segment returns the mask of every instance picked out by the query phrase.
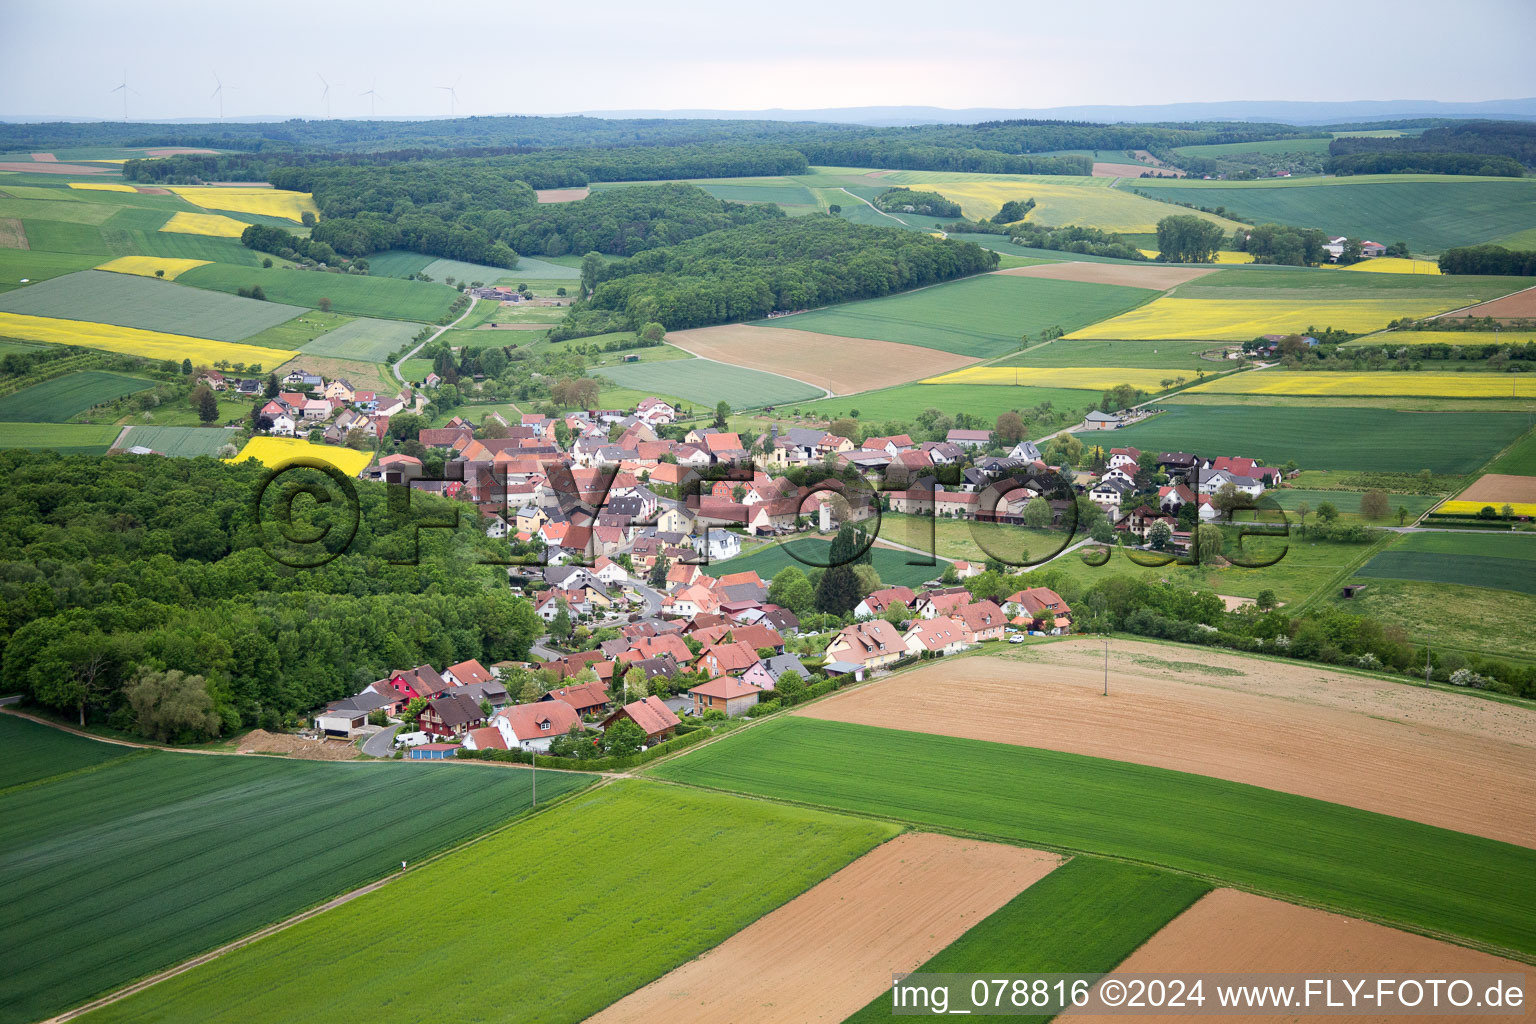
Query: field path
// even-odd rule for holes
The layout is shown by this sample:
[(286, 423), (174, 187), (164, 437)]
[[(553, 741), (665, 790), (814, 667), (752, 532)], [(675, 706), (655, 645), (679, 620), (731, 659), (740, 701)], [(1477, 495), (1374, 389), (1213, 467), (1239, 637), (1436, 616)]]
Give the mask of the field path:
[(878, 214), (894, 221), (903, 228), (909, 227), (898, 218), (896, 218), (874, 206), (874, 204), (851, 192), (846, 187), (839, 187), (839, 190), (868, 206)]
[(441, 326), (431, 335), (404, 355), (391, 368), (393, 375), (404, 385), (404, 380), (401, 369), (404, 362), (412, 358), (425, 346), (434, 341), (446, 331), (452, 328), (465, 319), (474, 309), (478, 299), (472, 296), (470, 304), (460, 316), (449, 324)]

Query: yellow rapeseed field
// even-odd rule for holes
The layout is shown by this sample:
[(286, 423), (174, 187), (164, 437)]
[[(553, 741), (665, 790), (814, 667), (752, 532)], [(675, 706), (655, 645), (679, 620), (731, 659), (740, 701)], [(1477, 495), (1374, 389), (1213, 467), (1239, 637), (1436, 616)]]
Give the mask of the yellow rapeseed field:
[(1512, 514), (1519, 516), (1536, 516), (1536, 503), (1526, 502), (1477, 501), (1449, 500), (1444, 502), (1433, 511), (1441, 513), (1464, 515), (1475, 515), (1485, 507), (1491, 506), (1499, 513), (1507, 503), (1512, 509)]
[(1156, 392), (1164, 389), (1163, 382), (1194, 375), (1183, 371), (1139, 368), (1071, 367), (1016, 367), (982, 366), (961, 369), (923, 380), (922, 384), (962, 384), (1007, 386), (1016, 385), (1101, 391), (1122, 384), (1127, 384), (1145, 391)]
[(1415, 372), (1386, 371), (1357, 373), (1348, 372), (1260, 370), (1235, 374), (1197, 385), (1189, 391), (1222, 394), (1403, 397), (1456, 397), (1475, 398), (1536, 397), (1536, 377), (1523, 374), (1497, 373)]
[(1210, 299), (1162, 297), (1126, 313), (1070, 333), (1067, 338), (1150, 340), (1247, 340), (1266, 334), (1288, 334), (1329, 327), (1361, 333), (1379, 330), (1400, 316), (1425, 316), (1445, 308), (1442, 300), (1409, 294), (1391, 298), (1357, 298), (1345, 300), (1315, 300), (1288, 298), (1278, 291), (1276, 299)]
[[(1071, 225), (1097, 228), (1106, 231), (1140, 233), (1155, 232), (1157, 221), (1168, 214), (1168, 205), (1108, 186), (1108, 179), (1078, 179), (1081, 184), (1021, 177), (1016, 180), (970, 180), (928, 181), (909, 185), (916, 190), (935, 191), (960, 204), (964, 215), (972, 219), (991, 218), (1010, 200), (1024, 201), (1033, 198), (1037, 204), (1026, 219), (1030, 223), (1056, 227)], [(1192, 211), (1182, 211), (1218, 224), (1229, 233), (1240, 225), (1227, 219)], [(905, 180), (908, 175), (897, 175), (894, 180)]]
[[(1218, 250), (1214, 263), (1220, 264), (1229, 264), (1236, 265), (1253, 263), (1253, 257), (1250, 253), (1227, 250)], [(1160, 254), (1160, 250), (1140, 249), (1138, 251), (1149, 259), (1154, 259)]]
[(212, 365), (221, 360), (231, 363), (258, 364), (268, 368), (275, 367), (295, 357), (295, 351), (240, 344), (92, 322), (0, 312), (0, 336), (47, 343), (79, 346), (157, 359), (176, 360), (190, 359), (197, 365)]
[(177, 212), (158, 230), (165, 232), (192, 234), (220, 237), (229, 237), (238, 238), (248, 225), (232, 218), (217, 214), (203, 214), (184, 212)]
[(1378, 257), (1362, 261), (1348, 266), (1342, 269), (1359, 272), (1424, 274), (1438, 276), (1442, 272), (1435, 261), (1400, 258)]
[(1414, 346), (1434, 344), (1465, 345), (1480, 346), (1493, 344), (1502, 345), (1529, 343), (1536, 340), (1536, 331), (1503, 330), (1502, 331), (1398, 331), (1369, 335), (1347, 342), (1345, 346)]
[(104, 182), (70, 182), (67, 187), (78, 190), (105, 191), (132, 193), (136, 193), (136, 189), (132, 186), (120, 183)]
[(99, 270), (149, 277), (161, 276), (166, 280), (173, 280), (181, 274), (196, 267), (208, 264), (211, 261), (194, 259), (141, 256), (125, 256), (114, 259), (95, 268)]
[(207, 208), (275, 217), (300, 222), (305, 211), (319, 216), (311, 194), (270, 188), (234, 187), (168, 186), (170, 190), (193, 204)]
[(268, 468), (280, 468), (302, 458), (314, 459), (332, 466), (349, 476), (357, 476), (372, 460), (370, 453), (344, 448), (314, 444), (302, 439), (259, 436), (251, 438), (235, 457), (223, 461), (236, 463), (253, 458)]

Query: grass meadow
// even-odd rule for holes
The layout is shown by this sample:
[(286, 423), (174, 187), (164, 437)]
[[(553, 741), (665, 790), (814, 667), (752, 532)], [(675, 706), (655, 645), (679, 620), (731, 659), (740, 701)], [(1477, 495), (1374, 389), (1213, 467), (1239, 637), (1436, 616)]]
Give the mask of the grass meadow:
[(442, 284), (400, 280), (392, 278), (272, 268), (248, 268), (215, 263), (186, 272), (179, 283), (197, 288), (234, 294), (238, 289), (260, 285), (270, 303), (284, 303), (318, 309), (322, 297), (330, 300), (333, 312), (432, 323), (444, 316), (457, 296), (456, 290)]
[[(326, 991), (326, 1020), (375, 1024), (422, 1021), (440, 1015), (444, 1006), (481, 1007), (494, 1018), (573, 1024), (709, 949), (897, 833), (889, 824), (626, 779), (601, 787), (323, 915), (89, 1015), (88, 1022), (173, 1021), (242, 1024), (291, 1020), (296, 1006), (312, 1004), (319, 989)], [(425, 928), (436, 954), (422, 956)]]
[[(261, 302), (137, 276), (90, 270), (55, 278), (0, 295), (0, 312), (102, 324), (225, 342), (237, 342), (302, 314), (306, 310), (276, 301)], [(186, 278), (215, 268), (207, 265), (185, 273)]]
[(231, 432), (223, 429), (203, 427), (133, 425), (122, 443), (122, 447), (143, 446), (170, 457), (214, 456), (222, 446), (231, 442)]
[(63, 422), (98, 404), (153, 387), (153, 381), (94, 369), (67, 374), (23, 389), (0, 398), (0, 421), (27, 422)]
[(0, 448), (20, 448), (57, 451), (62, 454), (104, 455), (121, 429), (110, 425), (49, 423), (0, 422)]
[(1128, 311), (1157, 295), (1148, 289), (990, 274), (984, 274), (892, 296), (866, 300), (758, 322), (762, 326), (788, 328), (851, 337), (890, 341), (982, 358), (1000, 356), (1018, 350), (1024, 337), (1035, 337), (1054, 326), (1069, 331)]
[(1369, 616), (1382, 624), (1402, 629), (1414, 643), (1429, 643), (1438, 650), (1448, 649), (1485, 654), (1501, 660), (1536, 661), (1536, 634), (1529, 626), (1536, 618), (1536, 596), (1512, 590), (1493, 591), (1483, 587), (1451, 582), (1429, 582), (1411, 579), (1370, 577), (1357, 580), (1367, 585), (1351, 599), (1343, 599), (1337, 592), (1329, 597), (1330, 603), (1353, 614)]
[(1415, 252), (1431, 252), (1489, 241), (1536, 225), (1536, 180), (1403, 174), (1259, 180), (1252, 182), (1210, 182), (1187, 179), (1139, 180), (1122, 184), (1121, 189), (1134, 188), (1161, 199), (1210, 207), (1222, 206), (1257, 223), (1273, 222), (1302, 227), (1325, 225), (1330, 233), (1377, 240), (1387, 245), (1402, 240)]
[(1276, 407), (1204, 405), (1175, 405), (1146, 422), (1109, 432), (1088, 432), (1078, 435), (1085, 441), (1161, 451), (1183, 451), (1253, 457), (1275, 466), (1293, 459), (1304, 469), (1367, 469), (1383, 472), (1415, 472), (1427, 468), (1436, 473), (1468, 473), (1478, 468), (1528, 428), (1528, 416), (1515, 412), (1407, 412), (1393, 409), (1338, 407)]
[[(0, 249), (0, 293), (31, 286), (39, 282), (92, 268), (99, 260), (95, 257), (81, 254), (57, 253), (34, 250)], [(24, 279), (32, 283), (26, 285), (20, 283)]]
[[(28, 961), (28, 970), (8, 972), (0, 983), (0, 1021), (39, 1019), (396, 870), (401, 859), (415, 860), (505, 821), (529, 806), (530, 773), (450, 765), (356, 764), (150, 752), (116, 760), (94, 771), (40, 782), (0, 794), (0, 861), (7, 865), (7, 899), (0, 913), (0, 950), (10, 962)], [(548, 771), (538, 779), (545, 799), (586, 786), (586, 778)], [(342, 827), (347, 821), (368, 823), (366, 828)]]
[(1514, 444), (1499, 456), (1487, 469), (1488, 473), (1515, 475), (1536, 475), (1536, 429), (1526, 433)]
[[(1108, 972), (1212, 888), (1198, 879), (1144, 866), (1079, 855), (1033, 884), (916, 969), (917, 973), (999, 974)], [(858, 1024), (895, 1019), (888, 993), (878, 997), (843, 1023)], [(1043, 1024), (1048, 1016), (1019, 1016), (1013, 1019)]]
[(1157, 768), (1003, 744), (792, 717), (769, 721), (649, 769), (660, 778), (944, 828), (1031, 846), (1098, 853), (1171, 869), (1413, 929), (1441, 932), (1531, 956), (1536, 953), (1536, 889), (1508, 884), (1536, 870), (1535, 850), (1275, 791)]
[(359, 318), (314, 338), (300, 348), (300, 353), (373, 362), (381, 362), (408, 342), (423, 328), (422, 324), (406, 321)]
[(1027, 410), (1047, 402), (1057, 411), (1077, 414), (1070, 418), (1075, 425), (1087, 409), (1098, 405), (1102, 393), (1090, 390), (1020, 386), (994, 386), (980, 387), (962, 384), (931, 384), (913, 383), (885, 389), (800, 404), (796, 407), (803, 413), (835, 419), (857, 410), (859, 418), (867, 422), (908, 421), (927, 408), (936, 408), (951, 415), (963, 411), (990, 419), (1009, 410)]

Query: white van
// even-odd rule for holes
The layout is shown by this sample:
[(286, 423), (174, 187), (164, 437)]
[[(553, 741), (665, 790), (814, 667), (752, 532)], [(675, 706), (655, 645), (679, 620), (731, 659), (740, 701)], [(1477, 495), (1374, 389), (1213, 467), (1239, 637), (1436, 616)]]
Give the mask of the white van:
[(431, 742), (431, 738), (426, 732), (416, 731), (396, 735), (393, 742), (396, 747), (414, 747)]

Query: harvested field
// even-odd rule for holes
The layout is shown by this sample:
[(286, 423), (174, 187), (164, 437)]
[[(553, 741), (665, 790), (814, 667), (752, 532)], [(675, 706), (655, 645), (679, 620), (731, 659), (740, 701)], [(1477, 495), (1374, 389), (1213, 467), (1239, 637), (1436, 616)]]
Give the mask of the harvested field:
[(244, 754), (283, 754), (295, 759), (314, 760), (350, 760), (358, 756), (358, 750), (352, 743), (339, 740), (312, 740), (289, 734), (274, 734), (258, 728), (239, 739), (236, 752)]
[(1522, 709), (1447, 693), (1305, 667), (1119, 640), (1111, 646), (1110, 699), (1104, 700), (1102, 648), (1093, 642), (1067, 642), (1031, 648), (1020, 657), (975, 658), (925, 668), (824, 700), (798, 713), (808, 717), (1017, 744), (1156, 766), (1302, 795), (1536, 848), (1536, 717)]
[(1496, 474), (1490, 473), (1481, 477), (1455, 498), (1459, 501), (1478, 501), (1497, 504), (1503, 502), (1536, 502), (1536, 476)]
[(1062, 262), (1000, 270), (998, 274), (1022, 277), (1033, 277), (1098, 284), (1108, 284), (1162, 290), (1168, 289), (1214, 272), (1216, 268), (1150, 264), (1144, 266), (1132, 263), (1120, 264), (1077, 262)]
[(169, 189), (151, 186), (136, 186), (136, 192), (145, 195), (172, 195)]
[(1092, 163), (1092, 176), (1116, 178), (1122, 177), (1139, 178), (1141, 174), (1151, 169), (1149, 165), (1134, 163), (1096, 162)]
[(1058, 865), (1058, 856), (1020, 848), (926, 833), (907, 833), (884, 844), (699, 957), (589, 1018), (589, 1024), (666, 1020), (672, 1024), (691, 1024), (727, 1020), (740, 1024), (794, 1020), (840, 1022), (891, 987), (891, 973), (912, 971)]
[(0, 218), (0, 248), (20, 250), (30, 249), (24, 226), (18, 218)]
[(33, 161), (46, 162), (57, 162), (57, 157), (52, 153), (34, 153), (30, 154)]
[[(1229, 889), (1216, 889), (1167, 925), (1121, 964), (1113, 974), (1146, 974), (1196, 969), (1212, 973), (1274, 973), (1323, 972), (1353, 974), (1377, 974), (1528, 973), (1527, 965), (1478, 951), (1371, 923)], [(1124, 1021), (1124, 1016), (1087, 1014), (1070, 1010), (1060, 1018), (1078, 1024)], [(1329, 1015), (1329, 1021), (1367, 1022), (1390, 1019), (1379, 1015)], [(1275, 1021), (1275, 1016), (1222, 1015), (1223, 1021)], [(1463, 1021), (1465, 1016), (1420, 1015), (1414, 1021)], [(1204, 1020), (1197, 1016), (1160, 1015), (1158, 1021)]]
[(146, 156), (158, 158), (180, 155), (205, 154), (215, 154), (217, 150), (202, 148), (158, 148), (146, 150)]
[(694, 355), (736, 365), (791, 376), (840, 395), (906, 383), (967, 366), (977, 361), (971, 357), (899, 343), (743, 324), (734, 324), (668, 333), (666, 341)]
[(590, 194), (588, 188), (579, 188), (535, 189), (538, 203), (561, 203), (581, 200), (586, 198)]
[(1444, 314), (1444, 318), (1487, 317), (1503, 319), (1536, 317), (1536, 287), (1532, 287), (1504, 296)]
[(83, 174), (107, 174), (108, 168), (44, 161), (32, 162), (0, 162), (0, 171), (31, 173), (66, 174), (72, 175)]

